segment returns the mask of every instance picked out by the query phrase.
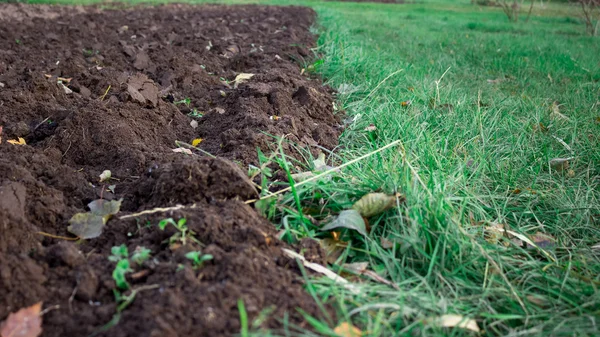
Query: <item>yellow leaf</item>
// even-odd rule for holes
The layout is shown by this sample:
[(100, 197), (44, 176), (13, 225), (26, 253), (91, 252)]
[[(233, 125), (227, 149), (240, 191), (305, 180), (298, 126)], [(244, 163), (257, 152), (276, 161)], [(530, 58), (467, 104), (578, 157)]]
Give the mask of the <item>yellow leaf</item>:
[(433, 323), (441, 327), (454, 327), (466, 329), (476, 332), (480, 332), (480, 328), (478, 327), (477, 323), (474, 319), (470, 319), (465, 317), (461, 315), (451, 314), (447, 314), (437, 318), (433, 320)]
[(195, 147), (199, 145), (203, 140), (202, 138), (197, 138), (193, 140), (191, 144), (191, 145)]
[(14, 145), (26, 145), (26, 141), (21, 137), (19, 137), (18, 140), (8, 140), (7, 142)]
[(395, 204), (397, 198), (401, 197), (401, 195), (389, 195), (382, 193), (369, 193), (356, 202), (352, 207), (352, 208), (360, 213), (360, 215), (367, 218), (381, 213), (390, 208)]
[(362, 335), (362, 331), (349, 323), (345, 322), (344, 322), (340, 324), (334, 329), (334, 333), (342, 337), (361, 337)]
[(241, 73), (237, 75), (234, 81), (234, 88), (237, 88), (239, 84), (241, 84), (252, 78), (254, 75), (255, 74), (247, 73)]

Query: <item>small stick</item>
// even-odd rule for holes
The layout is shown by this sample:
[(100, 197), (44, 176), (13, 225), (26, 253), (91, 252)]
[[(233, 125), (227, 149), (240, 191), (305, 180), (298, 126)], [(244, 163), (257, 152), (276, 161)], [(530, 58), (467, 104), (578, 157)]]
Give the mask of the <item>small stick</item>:
[(137, 217), (144, 215), (152, 214), (161, 212), (165, 212), (184, 209), (189, 208), (196, 208), (197, 206), (195, 203), (189, 206), (181, 205), (177, 205), (172, 207), (162, 208), (157, 208), (127, 215), (126, 215), (119, 217), (120, 220)]
[(103, 101), (106, 96), (111, 88), (111, 87), (110, 83), (109, 85), (105, 92), (100, 98), (101, 101)]
[(59, 239), (71, 241), (75, 241), (81, 239), (78, 237), (71, 238), (69, 237), (59, 236), (43, 232), (36, 232), (36, 234), (37, 234), (45, 236), (56, 239)]

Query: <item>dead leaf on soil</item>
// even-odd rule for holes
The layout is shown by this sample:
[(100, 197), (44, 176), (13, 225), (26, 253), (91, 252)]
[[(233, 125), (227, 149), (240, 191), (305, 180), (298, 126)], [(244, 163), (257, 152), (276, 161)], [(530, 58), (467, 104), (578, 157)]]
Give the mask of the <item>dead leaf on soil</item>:
[(95, 238), (101, 235), (105, 222), (103, 217), (89, 212), (84, 213), (78, 213), (73, 216), (69, 221), (68, 231), (76, 235), (82, 239), (90, 239)]
[(7, 143), (14, 145), (26, 145), (26, 141), (22, 137), (18, 137), (18, 139), (16, 140), (8, 140)]
[(241, 73), (237, 75), (234, 81), (234, 88), (237, 88), (239, 84), (241, 84), (252, 78), (254, 75), (255, 74), (247, 73)]
[(467, 318), (461, 315), (451, 314), (447, 314), (439, 317), (427, 320), (432, 324), (442, 327), (453, 328), (458, 328), (467, 329), (476, 332), (480, 333), (480, 329), (477, 323), (474, 319)]
[(198, 122), (195, 120), (193, 120), (190, 122), (190, 126), (195, 129), (199, 126)]
[(361, 235), (367, 236), (366, 227), (365, 221), (361, 215), (358, 211), (353, 209), (342, 211), (334, 220), (325, 226), (320, 229), (323, 231), (325, 231), (340, 227), (345, 228), (352, 229), (358, 231)]
[(395, 205), (397, 198), (401, 198), (401, 194), (392, 195), (388, 195), (384, 193), (369, 193), (356, 202), (352, 207), (352, 208), (360, 213), (360, 215), (367, 218), (381, 213)]
[(15, 313), (11, 313), (5, 321), (0, 326), (0, 337), (38, 337), (42, 332), (42, 319), (40, 313), (42, 305), (42, 301), (27, 308), (23, 308)]
[(191, 144), (192, 146), (196, 147), (204, 140), (201, 138), (197, 138), (193, 140)]
[(104, 224), (109, 220), (112, 215), (116, 215), (120, 210), (121, 204), (124, 199), (114, 200), (108, 201), (104, 199), (99, 199), (93, 201), (88, 204), (91, 213), (102, 217), (104, 221)]
[(335, 327), (334, 331), (338, 336), (343, 337), (362, 337), (362, 331), (351, 324), (347, 322), (343, 322), (336, 327)]
[(190, 149), (182, 148), (178, 148), (171, 150), (176, 153), (184, 153), (190, 155), (192, 155), (193, 154), (191, 150)]
[(112, 174), (110, 170), (104, 170), (100, 175), (100, 182), (104, 182), (110, 180), (112, 176)]

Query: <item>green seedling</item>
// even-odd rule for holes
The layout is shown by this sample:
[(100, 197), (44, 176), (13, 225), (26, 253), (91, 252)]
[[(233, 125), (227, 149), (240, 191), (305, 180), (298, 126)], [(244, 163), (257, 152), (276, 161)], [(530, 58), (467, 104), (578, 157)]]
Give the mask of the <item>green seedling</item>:
[(151, 250), (144, 247), (137, 247), (133, 254), (132, 253), (131, 260), (133, 261), (139, 265), (141, 265), (150, 258), (150, 256)]
[(213, 259), (213, 255), (207, 254), (202, 255), (201, 252), (197, 251), (193, 251), (188, 253), (184, 256), (188, 259), (191, 260), (193, 265), (194, 269), (198, 269), (201, 268), (204, 262), (208, 261)]
[(179, 219), (176, 223), (173, 218), (168, 218), (160, 221), (158, 226), (161, 230), (165, 230), (168, 225), (172, 226), (179, 231), (172, 236), (168, 239), (169, 245), (171, 245), (179, 240), (183, 246), (186, 244), (188, 239), (198, 243), (200, 243), (192, 236), (196, 234), (188, 228), (186, 224), (187, 220), (184, 218)]
[(185, 99), (178, 101), (174, 102), (175, 105), (183, 104), (189, 107), (191, 103), (191, 99), (188, 97), (185, 98)]
[(194, 118), (202, 118), (203, 116), (204, 115), (195, 108), (189, 113), (188, 112), (188, 116)]
[[(116, 263), (115, 269), (113, 271), (112, 276), (118, 289), (123, 290), (129, 289), (130, 287), (126, 279), (126, 275), (134, 270), (130, 266), (130, 259), (127, 245), (123, 244), (121, 245), (112, 247), (111, 254), (108, 259), (111, 261)], [(140, 265), (145, 261), (149, 259), (151, 251), (144, 247), (137, 247), (133, 254), (131, 256), (131, 260)]]

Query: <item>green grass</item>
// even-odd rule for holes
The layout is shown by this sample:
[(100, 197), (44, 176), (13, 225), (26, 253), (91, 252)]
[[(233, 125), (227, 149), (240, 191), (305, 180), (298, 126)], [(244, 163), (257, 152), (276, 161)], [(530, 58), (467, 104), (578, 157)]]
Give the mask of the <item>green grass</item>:
[[(583, 35), (583, 27), (567, 17), (535, 15), (529, 23), (512, 24), (497, 10), (447, 2), (403, 5), (311, 3), (318, 11), (322, 27), (319, 47), (324, 59), (321, 71), (328, 84), (346, 93), (338, 95), (341, 104), (353, 120), (340, 139), (340, 147), (333, 157), (337, 165), (400, 139), (404, 149), (389, 150), (346, 168), (340, 178), (301, 187), (281, 201), (282, 216), (298, 235), (321, 235), (315, 227), (307, 232), (296, 207), (298, 195), (307, 214), (324, 221), (372, 190), (406, 194), (406, 202), (390, 212), (370, 219), (371, 231), (368, 239), (354, 233), (345, 233), (350, 246), (343, 262), (368, 261), (371, 269), (400, 286), (400, 292), (381, 284), (364, 282), (358, 296), (323, 279), (314, 282), (319, 298), (336, 302), (342, 318), (362, 328), (369, 336), (416, 335), (426, 336), (469, 335), (464, 329), (444, 330), (427, 323), (427, 318), (453, 313), (475, 319), (488, 336), (596, 336), (600, 314), (600, 260), (590, 247), (600, 241), (599, 138), (600, 40)], [(556, 238), (557, 244), (549, 259), (538, 250), (489, 243), (484, 239), (483, 226), (495, 223), (505, 224), (516, 232), (530, 235), (540, 231)], [(571, 175), (551, 171), (549, 160), (573, 156)], [(569, 120), (552, 116), (552, 101), (560, 101), (560, 110)], [(391, 249), (383, 249), (380, 238), (384, 237), (399, 243)], [(437, 104), (451, 104), (454, 109), (434, 108), (430, 102), (438, 97)], [(376, 125), (375, 138), (363, 129), (370, 124)], [(401, 101), (413, 101), (409, 107), (401, 106)], [(500, 83), (487, 83), (500, 78)]]
[[(340, 3), (307, 1), (298, 3), (314, 7), (319, 14), (319, 52), (324, 61), (318, 68), (330, 86), (340, 90), (338, 106), (345, 110), (350, 121), (334, 154), (329, 154), (329, 164), (339, 165), (400, 139), (403, 144), (348, 166), (332, 178), (297, 186), (279, 200), (272, 220), (289, 234), (285, 237), (328, 237), (307, 219), (308, 214), (322, 224), (369, 192), (403, 193), (407, 200), (388, 212), (369, 219), (371, 230), (367, 238), (349, 230), (343, 232), (341, 240), (349, 245), (337, 263), (369, 261), (369, 268), (398, 286), (399, 291), (383, 284), (362, 280), (358, 295), (324, 278), (312, 277), (306, 287), (315, 298), (338, 308), (340, 321), (313, 322), (322, 335), (331, 335), (330, 328), (345, 320), (361, 328), (367, 336), (460, 336), (474, 334), (462, 329), (441, 329), (429, 319), (445, 314), (456, 314), (475, 319), (486, 336), (597, 336), (600, 320), (600, 253), (590, 248), (600, 242), (600, 101), (600, 39), (586, 36), (584, 27), (574, 16), (573, 8), (555, 4), (536, 8), (530, 23), (510, 23), (499, 9), (475, 7), (467, 1), (439, 1), (401, 5)], [(539, 232), (556, 237), (556, 246), (546, 255), (539, 249), (524, 249), (504, 239), (508, 245), (486, 242), (483, 227), (503, 223), (513, 231), (527, 235)], [(570, 163), (571, 172), (555, 172), (548, 163), (552, 158), (575, 157)], [(291, 174), (311, 164), (280, 160), (283, 168)], [(552, 114), (553, 101), (558, 101), (565, 120)], [(396, 243), (392, 248), (383, 248), (381, 237)], [(363, 130), (372, 123), (378, 129), (371, 133)], [(401, 103), (409, 100), (413, 103), (405, 108)]]

